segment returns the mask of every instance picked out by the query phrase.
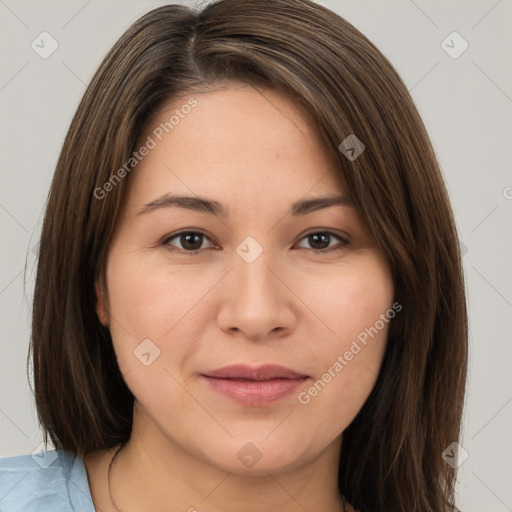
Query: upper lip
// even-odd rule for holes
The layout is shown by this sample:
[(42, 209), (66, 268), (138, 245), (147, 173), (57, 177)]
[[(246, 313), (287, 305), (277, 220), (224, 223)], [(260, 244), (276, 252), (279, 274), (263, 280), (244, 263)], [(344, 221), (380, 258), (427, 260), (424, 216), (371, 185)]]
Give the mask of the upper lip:
[(243, 379), (259, 381), (281, 378), (294, 379), (307, 377), (307, 375), (301, 374), (283, 366), (272, 364), (267, 364), (256, 367), (252, 367), (245, 364), (235, 364), (207, 372), (202, 375), (209, 377), (231, 379)]

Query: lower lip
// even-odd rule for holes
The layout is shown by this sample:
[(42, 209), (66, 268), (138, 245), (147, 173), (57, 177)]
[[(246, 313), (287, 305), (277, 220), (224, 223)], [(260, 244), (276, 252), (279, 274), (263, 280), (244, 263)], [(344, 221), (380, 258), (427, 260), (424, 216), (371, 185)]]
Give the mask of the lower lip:
[(232, 379), (215, 378), (206, 376), (202, 376), (210, 385), (216, 391), (227, 396), (236, 402), (240, 404), (252, 406), (261, 406), (273, 403), (297, 391), (309, 377), (297, 378), (284, 378), (261, 381), (252, 381)]

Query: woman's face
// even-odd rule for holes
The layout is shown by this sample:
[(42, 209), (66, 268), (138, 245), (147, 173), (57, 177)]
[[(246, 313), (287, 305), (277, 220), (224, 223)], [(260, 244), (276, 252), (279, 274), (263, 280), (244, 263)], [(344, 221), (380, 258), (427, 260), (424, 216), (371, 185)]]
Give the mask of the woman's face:
[[(393, 298), (393, 285), (388, 264), (353, 206), (306, 118), (290, 99), (270, 90), (258, 91), (248, 85), (228, 83), (224, 89), (176, 98), (153, 119), (137, 145), (149, 148), (139, 152), (140, 162), (130, 171), (128, 192), (107, 259), (105, 298), (110, 329), (121, 372), (136, 399), (134, 429), (156, 450), (176, 449), (228, 471), (244, 473), (274, 471), (307, 463), (329, 448), (339, 450), (340, 436), (364, 404), (375, 383), (383, 357)], [(344, 199), (327, 203), (308, 201), (335, 197)], [(262, 365), (278, 365), (287, 369), (261, 369)]]

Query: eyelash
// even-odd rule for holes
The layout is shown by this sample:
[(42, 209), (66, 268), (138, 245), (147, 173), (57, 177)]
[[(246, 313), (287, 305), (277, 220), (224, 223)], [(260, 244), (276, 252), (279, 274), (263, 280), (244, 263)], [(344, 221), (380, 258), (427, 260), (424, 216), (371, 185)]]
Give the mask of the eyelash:
[[(170, 241), (181, 236), (181, 235), (188, 234), (201, 235), (211, 241), (210, 237), (205, 233), (198, 229), (194, 230), (183, 230), (166, 237), (162, 242), (161, 246), (166, 246), (170, 251), (189, 256), (194, 256), (207, 249), (183, 250), (172, 248)], [(332, 232), (327, 230), (318, 230), (314, 231), (310, 231), (301, 237), (301, 241), (312, 235), (319, 234), (327, 235), (339, 239), (339, 247), (336, 246), (320, 250), (316, 249), (309, 249), (316, 254), (321, 254), (333, 251), (344, 249), (350, 242), (338, 234)]]

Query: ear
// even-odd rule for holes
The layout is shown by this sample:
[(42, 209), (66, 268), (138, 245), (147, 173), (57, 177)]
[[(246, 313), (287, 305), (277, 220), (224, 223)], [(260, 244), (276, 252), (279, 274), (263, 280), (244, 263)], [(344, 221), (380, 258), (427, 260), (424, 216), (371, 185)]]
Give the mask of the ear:
[(103, 326), (107, 327), (109, 322), (108, 314), (105, 305), (105, 299), (103, 295), (102, 285), (98, 282), (95, 283), (96, 303), (96, 311), (100, 322)]

